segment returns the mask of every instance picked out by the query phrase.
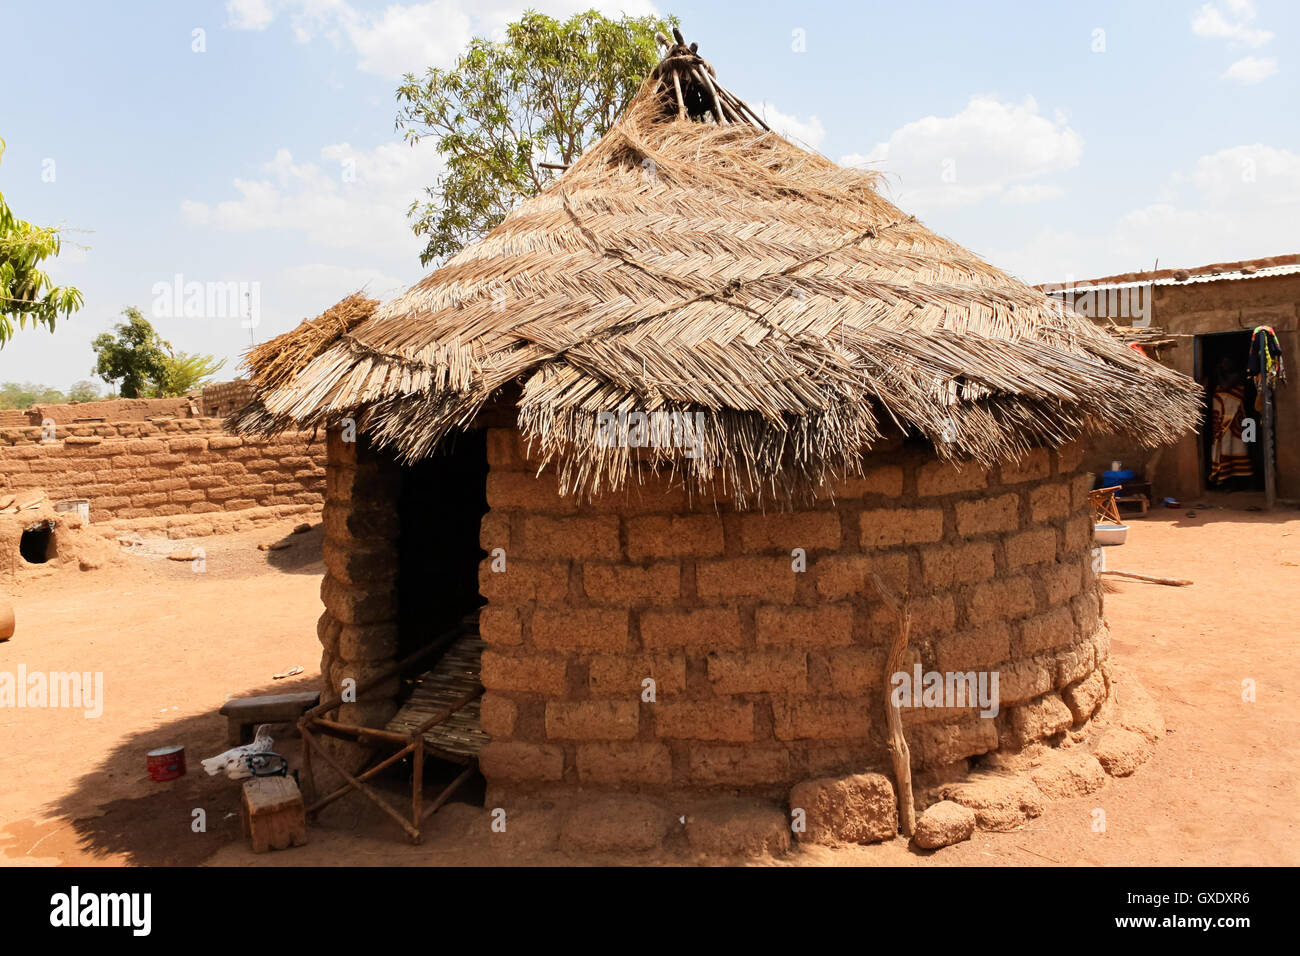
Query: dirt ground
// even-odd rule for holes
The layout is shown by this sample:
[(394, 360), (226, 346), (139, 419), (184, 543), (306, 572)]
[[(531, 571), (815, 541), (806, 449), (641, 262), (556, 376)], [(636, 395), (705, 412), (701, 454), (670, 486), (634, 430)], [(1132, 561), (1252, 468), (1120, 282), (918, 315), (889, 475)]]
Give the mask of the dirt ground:
[[(320, 530), (293, 536), (292, 521), (260, 531), (197, 542), (206, 551), (203, 573), (163, 557), (181, 541), (91, 572), (65, 571), (24, 581), (12, 593), (19, 625), (14, 639), (0, 645), (0, 671), (103, 671), (105, 705), (98, 719), (63, 709), (0, 709), (4, 743), (0, 763), (0, 865), (162, 865), (484, 864), (670, 862), (669, 858), (583, 859), (540, 849), (524, 818), (506, 834), (492, 834), (473, 788), (439, 813), (422, 846), (409, 846), (393, 824), (355, 795), (327, 810), (305, 848), (253, 856), (239, 834), (238, 783), (205, 775), (198, 761), (226, 749), (224, 720), (215, 713), (227, 696), (316, 688), (319, 654), (314, 625), (319, 612)], [(1177, 588), (1120, 580), (1105, 601), (1115, 662), (1137, 675), (1162, 705), (1168, 734), (1145, 767), (1089, 796), (1048, 803), (1045, 814), (1010, 833), (979, 833), (967, 843), (929, 854), (911, 850), (903, 840), (868, 847), (800, 850), (770, 865), (1296, 865), (1299, 861), (1300, 750), (1292, 690), (1300, 684), (1300, 625), (1293, 602), (1300, 598), (1300, 511), (1248, 512), (1239, 498), (1195, 503), (1133, 521), (1127, 545), (1107, 550), (1109, 568), (1194, 580), (1193, 587)], [(190, 773), (176, 782), (152, 783), (144, 769), (147, 750), (173, 743), (185, 744)], [(1105, 810), (1105, 832), (1092, 829), (1096, 808)], [(271, 678), (296, 665), (305, 671), (289, 680)], [(257, 543), (289, 542), (284, 550), (258, 551)], [(1255, 684), (1255, 701), (1242, 700), (1246, 680)], [(297, 757), (299, 740), (284, 741), (283, 751)], [(196, 811), (204, 812), (206, 830), (196, 830)]]

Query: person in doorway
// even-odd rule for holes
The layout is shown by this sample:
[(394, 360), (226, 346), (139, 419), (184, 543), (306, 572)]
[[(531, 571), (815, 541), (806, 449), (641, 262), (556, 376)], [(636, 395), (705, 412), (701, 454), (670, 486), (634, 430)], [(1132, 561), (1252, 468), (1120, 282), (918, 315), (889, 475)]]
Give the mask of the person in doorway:
[(1253, 470), (1243, 437), (1243, 429), (1245, 418), (1244, 388), (1242, 375), (1230, 358), (1224, 357), (1219, 363), (1216, 387), (1212, 397), (1211, 463), (1208, 479), (1210, 486), (1226, 487), (1239, 485), (1251, 478)]

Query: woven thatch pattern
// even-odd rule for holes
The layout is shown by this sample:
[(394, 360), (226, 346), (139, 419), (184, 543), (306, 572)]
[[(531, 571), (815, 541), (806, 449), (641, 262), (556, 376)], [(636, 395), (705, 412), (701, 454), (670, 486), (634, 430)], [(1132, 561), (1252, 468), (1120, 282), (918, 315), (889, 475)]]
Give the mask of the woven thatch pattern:
[[(1015, 456), (1032, 444), (1062, 442), (1089, 430), (1126, 432), (1149, 444), (1170, 441), (1193, 424), (1199, 409), (1195, 383), (1138, 355), (1086, 321), (907, 216), (876, 192), (874, 174), (842, 168), (728, 112), (725, 124), (680, 115), (669, 76), (650, 77), (623, 120), (544, 193), (523, 203), (494, 231), (323, 348), (278, 363), (296, 370), (291, 381), (278, 380), (237, 421), (253, 432), (325, 424), (350, 416), (373, 438), (412, 459), (426, 455), (449, 429), (466, 426), (501, 386), (520, 381), (519, 421), (529, 439), (559, 465), (566, 492), (618, 485), (644, 461), (670, 462), (698, 487), (724, 487), (741, 498), (808, 488), (831, 472), (857, 473), (864, 453), (890, 423), (930, 438), (943, 455), (989, 461)], [(677, 448), (635, 449), (600, 446), (595, 439), (599, 411), (703, 411), (694, 457)], [(268, 360), (254, 357), (253, 368), (263, 381)]]

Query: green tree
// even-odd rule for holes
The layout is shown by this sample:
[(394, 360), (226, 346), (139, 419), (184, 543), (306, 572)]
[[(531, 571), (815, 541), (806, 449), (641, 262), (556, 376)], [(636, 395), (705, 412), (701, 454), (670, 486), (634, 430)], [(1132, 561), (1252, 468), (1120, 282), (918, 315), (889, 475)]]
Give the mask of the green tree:
[(82, 380), (73, 384), (67, 394), (67, 400), (73, 402), (89, 402), (99, 400), (106, 397), (100, 393), (99, 385), (89, 380)]
[(0, 385), (0, 409), (25, 409), (35, 404), (56, 404), (65, 401), (65, 395), (56, 389), (31, 383), (6, 382)]
[(150, 385), (165, 381), (170, 345), (162, 339), (138, 309), (129, 307), (122, 311), (127, 320), (113, 327), (116, 334), (102, 333), (91, 342), (97, 357), (94, 373), (111, 384), (121, 380), (120, 393), (123, 398), (139, 398), (148, 391)]
[(225, 359), (217, 361), (214, 356), (182, 352), (168, 355), (164, 362), (165, 372), (163, 379), (155, 383), (151, 389), (151, 396), (158, 397), (184, 396), (199, 387), (208, 383), (211, 378), (226, 365)]
[[(59, 255), (61, 240), (58, 228), (37, 226), (16, 217), (0, 193), (0, 349), (14, 335), (15, 327), (24, 328), (30, 320), (33, 326), (46, 325), (53, 331), (57, 315), (69, 316), (83, 305), (83, 295), (77, 288), (69, 286), (55, 286), (47, 273), (38, 268), (45, 259)], [(4, 141), (0, 138), (0, 157), (4, 150)]]
[(677, 18), (627, 17), (611, 20), (592, 10), (561, 21), (531, 11), (507, 27), (504, 42), (474, 38), (451, 70), (430, 68), (421, 79), (407, 73), (398, 91), (397, 126), (410, 144), (432, 135), (447, 170), (426, 192), (429, 199), (412, 202), (413, 232), (430, 237), (420, 259), (424, 265), (450, 255), (495, 227), (519, 200), (536, 194), (558, 173), (539, 163), (569, 164), (613, 125), (658, 59), (655, 32), (669, 33)]

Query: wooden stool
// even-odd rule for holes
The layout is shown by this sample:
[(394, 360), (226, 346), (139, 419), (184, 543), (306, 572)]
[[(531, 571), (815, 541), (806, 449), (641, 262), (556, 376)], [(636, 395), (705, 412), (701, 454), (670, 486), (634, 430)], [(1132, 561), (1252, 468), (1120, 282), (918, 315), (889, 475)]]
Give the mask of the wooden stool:
[(306, 844), (307, 838), (303, 799), (296, 782), (290, 777), (253, 777), (244, 782), (241, 802), (244, 833), (249, 839), (254, 853), (262, 853), (272, 849), (285, 849)]

